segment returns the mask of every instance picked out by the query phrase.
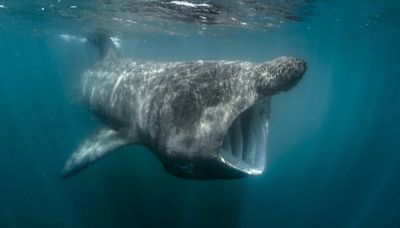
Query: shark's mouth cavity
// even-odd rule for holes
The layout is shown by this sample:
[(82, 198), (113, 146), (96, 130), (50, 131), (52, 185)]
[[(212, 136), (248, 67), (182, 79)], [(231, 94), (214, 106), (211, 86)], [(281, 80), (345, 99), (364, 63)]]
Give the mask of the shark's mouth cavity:
[(238, 115), (229, 128), (223, 140), (220, 152), (220, 160), (226, 165), (240, 172), (245, 175), (259, 175), (264, 171), (266, 160), (267, 141), (268, 131), (268, 121), (270, 110), (269, 105), (270, 103), (268, 98), (267, 100), (256, 104), (250, 107)]

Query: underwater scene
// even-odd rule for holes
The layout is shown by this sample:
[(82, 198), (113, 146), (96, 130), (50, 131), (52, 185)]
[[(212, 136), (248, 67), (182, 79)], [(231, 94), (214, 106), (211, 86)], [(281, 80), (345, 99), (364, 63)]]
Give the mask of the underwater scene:
[(0, 0), (0, 227), (267, 227), (400, 227), (400, 2), (393, 0), (214, 0), (163, 1), (155, 0)]

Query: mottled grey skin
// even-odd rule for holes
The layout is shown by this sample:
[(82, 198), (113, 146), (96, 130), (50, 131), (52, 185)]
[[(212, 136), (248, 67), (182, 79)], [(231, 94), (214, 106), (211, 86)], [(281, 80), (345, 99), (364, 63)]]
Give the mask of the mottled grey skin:
[[(95, 161), (120, 147), (132, 144), (139, 144), (150, 148), (170, 173), (179, 177), (199, 179), (234, 178), (261, 174), (265, 165), (266, 142), (270, 97), (278, 92), (292, 88), (302, 77), (307, 67), (303, 60), (290, 57), (282, 57), (268, 62), (260, 63), (233, 61), (201, 61), (160, 63), (156, 62), (136, 62), (130, 59), (117, 57), (111, 50), (109, 54), (103, 52), (104, 58), (82, 76), (82, 93), (84, 101), (90, 109), (107, 127), (101, 130), (83, 143), (67, 162), (61, 173), (61, 177), (67, 177), (85, 168)], [(234, 131), (236, 124), (240, 130)], [(231, 137), (225, 137), (229, 133)]]

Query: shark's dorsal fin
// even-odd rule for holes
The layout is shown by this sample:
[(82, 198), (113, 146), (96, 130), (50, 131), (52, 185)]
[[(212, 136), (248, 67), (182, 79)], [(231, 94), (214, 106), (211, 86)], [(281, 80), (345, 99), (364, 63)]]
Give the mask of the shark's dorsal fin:
[(104, 157), (112, 152), (117, 149), (126, 146), (132, 143), (126, 139), (122, 133), (116, 131), (106, 127), (99, 130), (92, 135), (88, 138), (84, 140), (78, 148), (70, 157), (65, 164), (64, 168), (60, 171), (60, 178), (66, 178), (71, 176), (86, 168), (98, 160)]
[(112, 40), (108, 33), (100, 31), (93, 33), (87, 37), (87, 40), (98, 49), (100, 56), (100, 60), (105, 60), (115, 58), (120, 56), (116, 46)]

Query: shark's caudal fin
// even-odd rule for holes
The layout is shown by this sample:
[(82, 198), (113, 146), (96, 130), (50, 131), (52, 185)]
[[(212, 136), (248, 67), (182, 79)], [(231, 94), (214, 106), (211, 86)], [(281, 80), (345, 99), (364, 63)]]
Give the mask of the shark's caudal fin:
[(87, 36), (87, 40), (98, 49), (100, 55), (100, 59), (103, 60), (108, 59), (115, 58), (120, 56), (115, 43), (114, 43), (112, 38), (105, 32), (98, 31)]
[(122, 134), (109, 128), (104, 128), (99, 130), (94, 134), (83, 142), (78, 148), (70, 157), (67, 161), (64, 167), (60, 173), (60, 178), (66, 178), (71, 176), (86, 168), (98, 160), (104, 157), (114, 151), (131, 143), (123, 137)]

